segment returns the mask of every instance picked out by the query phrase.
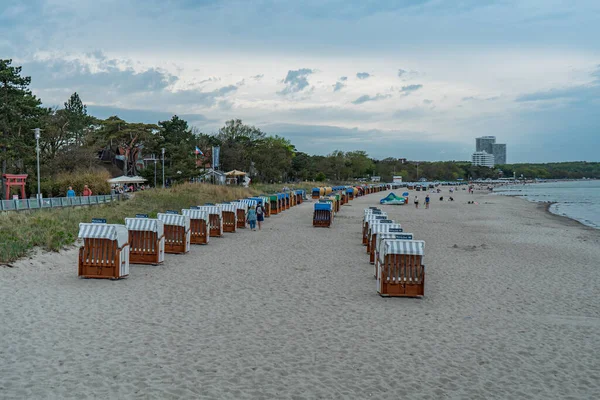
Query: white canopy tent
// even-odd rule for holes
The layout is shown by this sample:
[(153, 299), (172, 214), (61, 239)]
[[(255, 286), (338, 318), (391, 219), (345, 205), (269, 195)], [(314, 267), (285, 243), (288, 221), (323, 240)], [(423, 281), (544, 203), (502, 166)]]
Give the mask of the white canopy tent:
[(118, 177), (107, 180), (108, 183), (113, 184), (137, 183), (143, 183), (147, 181), (147, 180), (139, 176), (122, 176)]

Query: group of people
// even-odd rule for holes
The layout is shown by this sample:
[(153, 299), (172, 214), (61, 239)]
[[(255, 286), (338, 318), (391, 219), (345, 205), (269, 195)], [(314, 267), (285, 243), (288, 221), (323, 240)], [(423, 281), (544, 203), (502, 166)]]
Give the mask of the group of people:
[(258, 230), (261, 230), (262, 226), (262, 222), (264, 222), (265, 210), (261, 202), (259, 202), (257, 206), (252, 205), (249, 210), (247, 214), (247, 220), (249, 224), (252, 231), (256, 231), (256, 226), (258, 223)]
[[(429, 209), (430, 203), (430, 197), (428, 193), (425, 198), (425, 208), (428, 209)], [(415, 195), (414, 200), (415, 207), (418, 209), (419, 207), (419, 200), (417, 195)], [(454, 200), (452, 196), (449, 196), (448, 201), (454, 201)], [(444, 196), (442, 196), (438, 199), (441, 201), (444, 201)]]
[[(91, 196), (93, 195), (92, 190), (87, 186), (89, 185), (84, 185), (84, 190), (83, 188), (82, 196), (86, 197)], [(69, 186), (67, 192), (67, 197), (69, 198), (76, 197), (77, 195), (75, 191), (73, 190), (72, 186)]]
[[(429, 209), (430, 201), (430, 196), (428, 195), (426, 195), (425, 200), (426, 209)], [(415, 207), (418, 209), (419, 207), (419, 200), (417, 195), (415, 195), (414, 200)]]

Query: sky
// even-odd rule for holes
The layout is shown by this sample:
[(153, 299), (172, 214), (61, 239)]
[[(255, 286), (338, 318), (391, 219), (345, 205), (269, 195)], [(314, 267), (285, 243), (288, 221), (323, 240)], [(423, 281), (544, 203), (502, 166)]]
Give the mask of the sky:
[(416, 160), (470, 160), (477, 136), (496, 135), (498, 143), (507, 143), (507, 162), (600, 161), (600, 2), (596, 0), (326, 0), (286, 1), (280, 0), (0, 0), (0, 58), (11, 58), (32, 80), (31, 88), (46, 106), (61, 106), (73, 92), (78, 92), (92, 115), (102, 118), (116, 115), (128, 121), (155, 123), (176, 113), (204, 133), (214, 133), (229, 119), (238, 118), (267, 132), (289, 138), (299, 151), (324, 155), (336, 150), (363, 150), (375, 158), (395, 157)]

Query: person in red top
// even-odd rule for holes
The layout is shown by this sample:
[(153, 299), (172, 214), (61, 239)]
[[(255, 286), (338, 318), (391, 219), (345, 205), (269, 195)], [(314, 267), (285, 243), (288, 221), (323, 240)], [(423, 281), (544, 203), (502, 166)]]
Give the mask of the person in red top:
[(85, 185), (83, 191), (83, 196), (91, 196), (92, 194), (91, 188), (90, 190), (88, 186), (89, 185)]

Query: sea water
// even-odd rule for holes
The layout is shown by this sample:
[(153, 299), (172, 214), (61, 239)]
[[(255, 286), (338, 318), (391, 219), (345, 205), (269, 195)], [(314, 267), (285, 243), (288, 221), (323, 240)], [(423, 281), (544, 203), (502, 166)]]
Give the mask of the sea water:
[(520, 185), (509, 185), (497, 188), (493, 191), (499, 194), (521, 197), (534, 202), (550, 202), (555, 203), (548, 209), (552, 213), (574, 219), (588, 226), (600, 229), (600, 180), (583, 180), (581, 181), (549, 182)]

